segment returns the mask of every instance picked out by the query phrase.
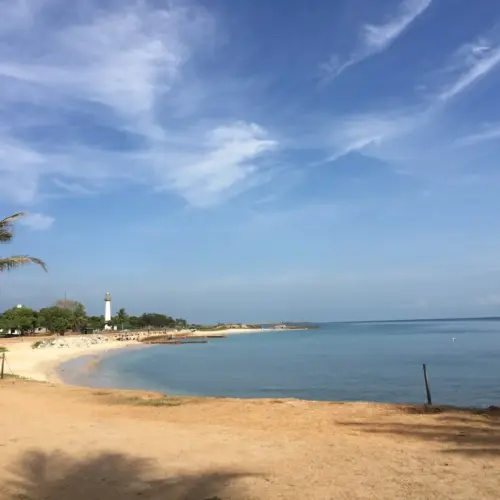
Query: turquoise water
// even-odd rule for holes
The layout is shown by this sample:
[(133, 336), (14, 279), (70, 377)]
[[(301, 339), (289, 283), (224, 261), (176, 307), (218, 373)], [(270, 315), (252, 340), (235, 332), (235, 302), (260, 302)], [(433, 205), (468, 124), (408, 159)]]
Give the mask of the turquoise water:
[(500, 403), (500, 321), (488, 320), (450, 321), (323, 324), (318, 330), (276, 332), (236, 335), (198, 345), (156, 346), (119, 352), (103, 359), (96, 371), (88, 372), (82, 369), (87, 360), (81, 358), (64, 364), (62, 374), (67, 382), (95, 387), (112, 387), (153, 390), (173, 394), (250, 398), (288, 397), (316, 400), (331, 400), (421, 403), (426, 399), (421, 365), (426, 362), (434, 403), (467, 406), (485, 406)]

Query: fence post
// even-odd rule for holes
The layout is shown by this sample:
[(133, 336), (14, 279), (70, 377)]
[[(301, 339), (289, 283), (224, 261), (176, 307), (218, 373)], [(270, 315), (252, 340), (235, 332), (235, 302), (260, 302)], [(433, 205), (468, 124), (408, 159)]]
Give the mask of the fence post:
[(430, 389), (427, 375), (426, 364), (423, 364), (423, 369), (425, 385), (427, 398), (427, 403), (428, 405), (432, 405), (432, 400), (431, 393)]
[(2, 353), (2, 358), (0, 374), (0, 379), (4, 379), (4, 374), (5, 356), (5, 352)]

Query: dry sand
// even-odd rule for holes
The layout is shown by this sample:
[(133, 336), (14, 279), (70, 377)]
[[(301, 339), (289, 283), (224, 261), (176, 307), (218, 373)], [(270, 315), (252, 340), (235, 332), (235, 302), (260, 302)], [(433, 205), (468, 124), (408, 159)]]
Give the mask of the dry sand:
[[(169, 500), (318, 499), (416, 499), (500, 499), (500, 416), (447, 409), (434, 414), (419, 414), (415, 408), (363, 403), (324, 403), (289, 400), (242, 400), (199, 398), (168, 398), (150, 393), (131, 391), (106, 391), (72, 387), (51, 383), (5, 380), (0, 383), (0, 499), (47, 500), (122, 500), (139, 499)], [(43, 373), (43, 365), (36, 362), (31, 374)], [(23, 353), (33, 360), (30, 351), (18, 349), (19, 360)]]

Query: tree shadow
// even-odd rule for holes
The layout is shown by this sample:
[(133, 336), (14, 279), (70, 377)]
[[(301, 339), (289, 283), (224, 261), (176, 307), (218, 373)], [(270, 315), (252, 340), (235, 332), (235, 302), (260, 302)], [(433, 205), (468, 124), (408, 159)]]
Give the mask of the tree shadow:
[(9, 493), (8, 498), (23, 500), (134, 500), (142, 499), (153, 500), (242, 500), (249, 497), (242, 492), (240, 479), (255, 475), (236, 472), (206, 471), (195, 475), (178, 475), (174, 474), (158, 478), (156, 461), (115, 453), (103, 453), (83, 459), (76, 459), (63, 452), (45, 453), (41, 451), (28, 451), (19, 460), (8, 468), (12, 478), (0, 489)]
[(409, 407), (404, 410), (405, 413), (416, 414), (431, 414), (435, 415), (428, 420), (417, 422), (412, 420), (407, 423), (399, 421), (373, 422), (337, 422), (341, 425), (363, 430), (363, 432), (385, 434), (442, 443), (448, 446), (441, 451), (445, 453), (457, 453), (472, 456), (500, 457), (500, 412), (484, 410), (452, 408), (444, 407), (433, 407), (421, 408)]

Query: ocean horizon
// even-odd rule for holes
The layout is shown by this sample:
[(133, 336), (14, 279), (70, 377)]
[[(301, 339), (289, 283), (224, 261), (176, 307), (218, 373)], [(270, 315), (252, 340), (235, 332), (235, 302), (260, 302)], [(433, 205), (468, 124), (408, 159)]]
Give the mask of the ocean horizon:
[(64, 381), (71, 384), (103, 388), (141, 389), (181, 395), (247, 398), (292, 398), (329, 401), (363, 401), (397, 403), (424, 403), (426, 399), (422, 365), (426, 364), (434, 403), (459, 406), (488, 406), (500, 403), (499, 367), (500, 349), (500, 318), (452, 318), (446, 319), (369, 321), (322, 323), (315, 329), (268, 332), (231, 335), (227, 338), (210, 340), (208, 344), (163, 346), (159, 345), (115, 352), (102, 358), (95, 368), (88, 370), (89, 356), (65, 362), (59, 369)]

